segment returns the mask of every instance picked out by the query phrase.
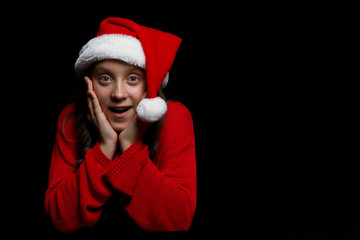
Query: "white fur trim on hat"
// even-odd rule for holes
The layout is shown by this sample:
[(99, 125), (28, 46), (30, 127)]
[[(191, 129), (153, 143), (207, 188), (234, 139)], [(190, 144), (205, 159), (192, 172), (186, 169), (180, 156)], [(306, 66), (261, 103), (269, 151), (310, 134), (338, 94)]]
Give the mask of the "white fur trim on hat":
[(158, 97), (150, 99), (148, 98), (141, 100), (137, 107), (137, 111), (138, 117), (142, 120), (146, 122), (155, 122), (161, 119), (162, 116), (166, 113), (167, 109), (167, 105), (165, 101), (161, 98), (159, 97)]
[(129, 64), (140, 67), (145, 69), (145, 55), (141, 44), (139, 40), (133, 37), (127, 35), (117, 34), (106, 34), (98, 37), (93, 38), (85, 45), (84, 45), (79, 54), (79, 56), (75, 64), (75, 70), (76, 74), (80, 77), (93, 63), (106, 59), (116, 59), (121, 60)]

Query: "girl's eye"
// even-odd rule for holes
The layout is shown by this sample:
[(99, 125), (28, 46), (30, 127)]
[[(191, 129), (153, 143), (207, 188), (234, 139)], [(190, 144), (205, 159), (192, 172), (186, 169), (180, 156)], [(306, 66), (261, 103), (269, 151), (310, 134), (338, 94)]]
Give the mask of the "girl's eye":
[(111, 81), (111, 78), (107, 76), (102, 76), (98, 79), (101, 79), (99, 80), (106, 83)]
[(139, 80), (139, 78), (135, 76), (130, 76), (129, 79), (130, 82), (137, 82), (135, 81)]

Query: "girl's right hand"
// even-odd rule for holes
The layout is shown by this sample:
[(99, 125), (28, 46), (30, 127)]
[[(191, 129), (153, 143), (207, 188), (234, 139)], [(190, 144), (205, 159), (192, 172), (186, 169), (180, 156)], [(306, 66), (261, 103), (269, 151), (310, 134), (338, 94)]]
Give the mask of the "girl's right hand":
[(110, 159), (114, 157), (116, 150), (118, 139), (118, 135), (115, 131), (111, 126), (105, 115), (102, 110), (100, 104), (96, 95), (93, 89), (92, 81), (89, 77), (85, 76), (84, 79), (88, 87), (87, 101), (90, 114), (90, 118), (93, 123), (98, 130), (99, 138), (99, 145), (103, 153)]

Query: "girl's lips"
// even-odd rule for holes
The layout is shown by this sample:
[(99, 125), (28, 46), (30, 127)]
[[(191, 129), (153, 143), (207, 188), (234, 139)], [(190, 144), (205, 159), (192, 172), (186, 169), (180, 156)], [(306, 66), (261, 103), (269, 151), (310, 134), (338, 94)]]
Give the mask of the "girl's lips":
[(129, 109), (130, 111), (131, 107), (109, 107), (109, 109), (114, 117), (117, 118), (122, 118), (126, 116), (129, 112)]

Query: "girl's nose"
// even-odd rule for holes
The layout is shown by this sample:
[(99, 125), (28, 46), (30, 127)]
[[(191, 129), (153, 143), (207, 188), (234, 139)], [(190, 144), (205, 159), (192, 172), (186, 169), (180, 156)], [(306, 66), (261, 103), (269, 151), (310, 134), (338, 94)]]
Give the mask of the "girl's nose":
[(124, 99), (125, 97), (126, 99), (126, 92), (123, 85), (121, 83), (117, 83), (113, 91), (112, 92), (111, 97), (113, 101), (120, 101)]

